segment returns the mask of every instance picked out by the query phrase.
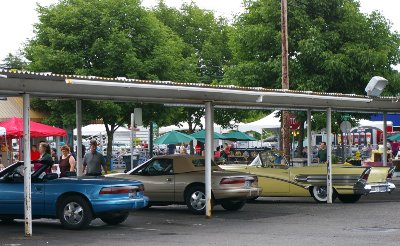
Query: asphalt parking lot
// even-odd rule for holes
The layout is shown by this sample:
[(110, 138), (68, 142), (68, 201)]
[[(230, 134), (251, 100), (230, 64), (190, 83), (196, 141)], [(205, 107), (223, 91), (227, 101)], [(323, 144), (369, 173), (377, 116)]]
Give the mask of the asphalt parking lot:
[[(364, 197), (356, 204), (344, 204), (338, 201), (333, 204), (316, 204), (312, 198), (261, 198), (245, 206), (242, 210), (235, 212), (224, 211), (220, 206), (215, 206), (212, 219), (193, 215), (183, 206), (151, 207), (153, 208), (133, 212), (126, 222), (117, 226), (108, 226), (98, 219), (93, 221), (89, 229), (80, 231), (65, 231), (57, 220), (34, 220), (33, 225), (33, 236), (29, 238), (24, 238), (24, 224), (21, 219), (11, 224), (0, 223), (0, 245), (118, 245), (253, 245), (400, 245), (400, 191), (396, 190), (391, 194), (377, 194)], [(396, 185), (400, 188), (400, 182), (396, 180)]]

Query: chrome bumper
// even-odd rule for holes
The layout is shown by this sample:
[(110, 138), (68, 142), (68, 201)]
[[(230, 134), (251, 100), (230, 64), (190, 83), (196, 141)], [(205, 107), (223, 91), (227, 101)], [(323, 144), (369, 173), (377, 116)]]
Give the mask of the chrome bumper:
[(362, 181), (358, 181), (354, 186), (354, 193), (357, 194), (366, 195), (372, 193), (391, 193), (396, 187), (393, 183), (389, 182), (381, 183), (366, 183), (363, 179)]
[(225, 199), (232, 199), (236, 198), (241, 199), (248, 199), (254, 197), (260, 196), (262, 193), (262, 188), (258, 187), (252, 187), (248, 188), (244, 188), (226, 189), (213, 189), (213, 194), (216, 200)]

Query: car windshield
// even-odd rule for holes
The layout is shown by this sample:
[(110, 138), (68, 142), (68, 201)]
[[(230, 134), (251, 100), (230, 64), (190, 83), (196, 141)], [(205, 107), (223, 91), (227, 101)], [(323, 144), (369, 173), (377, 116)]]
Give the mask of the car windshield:
[[(22, 162), (18, 162), (16, 163), (11, 165), (7, 167), (7, 168), (0, 172), (0, 180), (4, 180), (9, 178), (18, 179), (23, 179), (24, 175), (24, 163)], [(33, 163), (35, 164), (31, 164), (31, 169), (32, 177), (39, 178), (43, 177), (46, 173), (45, 170), (49, 168), (49, 163)]]
[(171, 159), (165, 159), (161, 158), (163, 159), (152, 159), (152, 160), (145, 163), (129, 174), (134, 175), (148, 175), (152, 176), (161, 175), (168, 175), (173, 174), (173, 160)]
[(265, 167), (277, 165), (288, 165), (287, 159), (280, 153), (277, 151), (272, 150), (270, 151), (264, 151), (259, 153), (259, 154), (253, 161), (250, 165), (253, 166), (261, 166)]

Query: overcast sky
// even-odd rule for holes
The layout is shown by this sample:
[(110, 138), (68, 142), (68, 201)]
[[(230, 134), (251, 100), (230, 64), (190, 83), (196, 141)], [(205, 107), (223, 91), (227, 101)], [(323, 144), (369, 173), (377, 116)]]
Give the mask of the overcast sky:
[[(0, 0), (0, 17), (1, 29), (0, 48), (0, 61), (2, 61), (7, 55), (9, 53), (15, 54), (22, 46), (25, 41), (33, 36), (33, 23), (37, 22), (37, 15), (35, 10), (36, 6), (36, 2), (44, 6), (58, 2), (58, 0)], [(362, 12), (369, 13), (374, 10), (378, 10), (382, 12), (385, 17), (393, 23), (393, 29), (400, 32), (400, 16), (399, 12), (400, 8), (400, 0), (360, 0)], [(240, 13), (242, 10), (242, 0), (194, 0), (199, 7), (215, 11), (218, 15), (222, 15), (229, 18), (234, 14)], [(165, 0), (166, 4), (170, 6), (178, 7), (184, 2), (190, 2), (190, 0)], [(142, 0), (143, 4), (148, 7), (154, 6), (157, 0)]]

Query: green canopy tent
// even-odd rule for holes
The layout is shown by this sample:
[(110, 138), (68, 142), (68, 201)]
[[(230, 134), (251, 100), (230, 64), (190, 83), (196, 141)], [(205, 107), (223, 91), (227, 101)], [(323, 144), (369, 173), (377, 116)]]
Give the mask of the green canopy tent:
[(388, 140), (393, 141), (400, 141), (400, 134), (396, 134), (394, 135), (393, 135), (387, 138)]
[(244, 133), (239, 131), (231, 131), (230, 133), (224, 134), (225, 139), (231, 140), (234, 141), (256, 141), (256, 139), (255, 138)]
[(154, 143), (157, 144), (172, 144), (183, 143), (187, 143), (193, 140), (195, 140), (195, 138), (189, 135), (176, 131), (173, 130), (173, 131), (167, 133), (156, 139)]
[[(190, 135), (191, 136), (197, 139), (198, 141), (205, 142), (205, 129), (198, 131)], [(213, 133), (213, 138), (216, 139), (226, 139), (224, 135), (216, 132)]]

